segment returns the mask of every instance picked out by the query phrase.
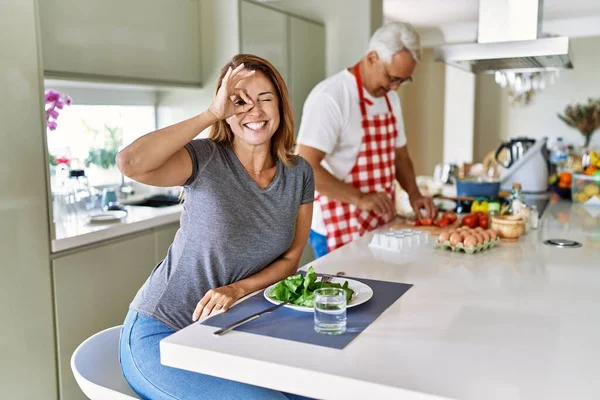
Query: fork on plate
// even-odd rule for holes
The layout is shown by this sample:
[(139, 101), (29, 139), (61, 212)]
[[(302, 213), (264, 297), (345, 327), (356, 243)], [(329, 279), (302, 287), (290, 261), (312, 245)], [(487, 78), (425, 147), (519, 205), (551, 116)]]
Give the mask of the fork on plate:
[(346, 274), (342, 271), (338, 272), (334, 275), (329, 274), (327, 275), (323, 275), (321, 278), (321, 282), (329, 282), (335, 277), (339, 277), (344, 275)]

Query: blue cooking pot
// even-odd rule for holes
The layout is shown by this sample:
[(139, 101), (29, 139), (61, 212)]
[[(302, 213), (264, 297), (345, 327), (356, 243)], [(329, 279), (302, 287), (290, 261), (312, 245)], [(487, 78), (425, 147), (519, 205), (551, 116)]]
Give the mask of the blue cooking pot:
[(456, 184), (457, 194), (458, 197), (468, 196), (473, 197), (486, 197), (490, 199), (498, 198), (497, 197), (500, 190), (500, 181), (483, 182), (464, 180), (458, 180)]

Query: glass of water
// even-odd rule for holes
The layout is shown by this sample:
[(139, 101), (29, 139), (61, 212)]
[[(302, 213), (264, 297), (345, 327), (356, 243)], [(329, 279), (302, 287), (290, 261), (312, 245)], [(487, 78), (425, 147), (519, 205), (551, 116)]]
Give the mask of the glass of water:
[(343, 334), (346, 330), (346, 309), (347, 305), (346, 296), (346, 292), (340, 288), (326, 287), (315, 290), (314, 295), (314, 330), (318, 333), (333, 335)]

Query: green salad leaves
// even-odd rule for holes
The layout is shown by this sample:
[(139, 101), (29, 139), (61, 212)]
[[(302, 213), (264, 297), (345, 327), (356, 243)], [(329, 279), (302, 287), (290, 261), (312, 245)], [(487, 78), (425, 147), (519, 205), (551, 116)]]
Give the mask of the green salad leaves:
[(268, 294), (270, 298), (281, 301), (285, 301), (292, 299), (291, 303), (295, 305), (310, 307), (314, 307), (314, 290), (324, 287), (333, 287), (345, 289), (347, 302), (350, 302), (354, 291), (348, 287), (348, 280), (342, 285), (338, 283), (326, 282), (317, 281), (317, 276), (312, 266), (307, 271), (306, 275), (298, 274), (289, 277), (277, 283)]

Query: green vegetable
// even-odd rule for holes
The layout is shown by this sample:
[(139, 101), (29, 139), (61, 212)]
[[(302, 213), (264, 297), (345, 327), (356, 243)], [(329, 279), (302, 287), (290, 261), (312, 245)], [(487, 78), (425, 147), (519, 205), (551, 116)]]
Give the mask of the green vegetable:
[(294, 304), (302, 306), (311, 307), (314, 305), (314, 294), (313, 292), (305, 291), (301, 296), (291, 302)]
[(277, 283), (271, 290), (269, 294), (270, 298), (281, 301), (285, 301), (292, 299), (291, 303), (296, 305), (310, 307), (314, 307), (314, 291), (323, 287), (330, 287), (341, 288), (345, 290), (347, 302), (350, 302), (354, 291), (348, 287), (348, 280), (342, 285), (338, 283), (325, 282), (317, 281), (317, 276), (312, 265), (308, 270), (305, 276), (298, 274), (291, 276)]
[(287, 290), (291, 293), (296, 293), (301, 286), (302, 286), (304, 278), (301, 274), (298, 274), (293, 276), (289, 277), (283, 281), (283, 284)]
[(313, 267), (311, 266), (308, 271), (305, 278), (303, 283), (304, 291), (306, 292), (310, 286), (310, 285), (315, 283), (317, 279), (317, 276), (315, 272)]

